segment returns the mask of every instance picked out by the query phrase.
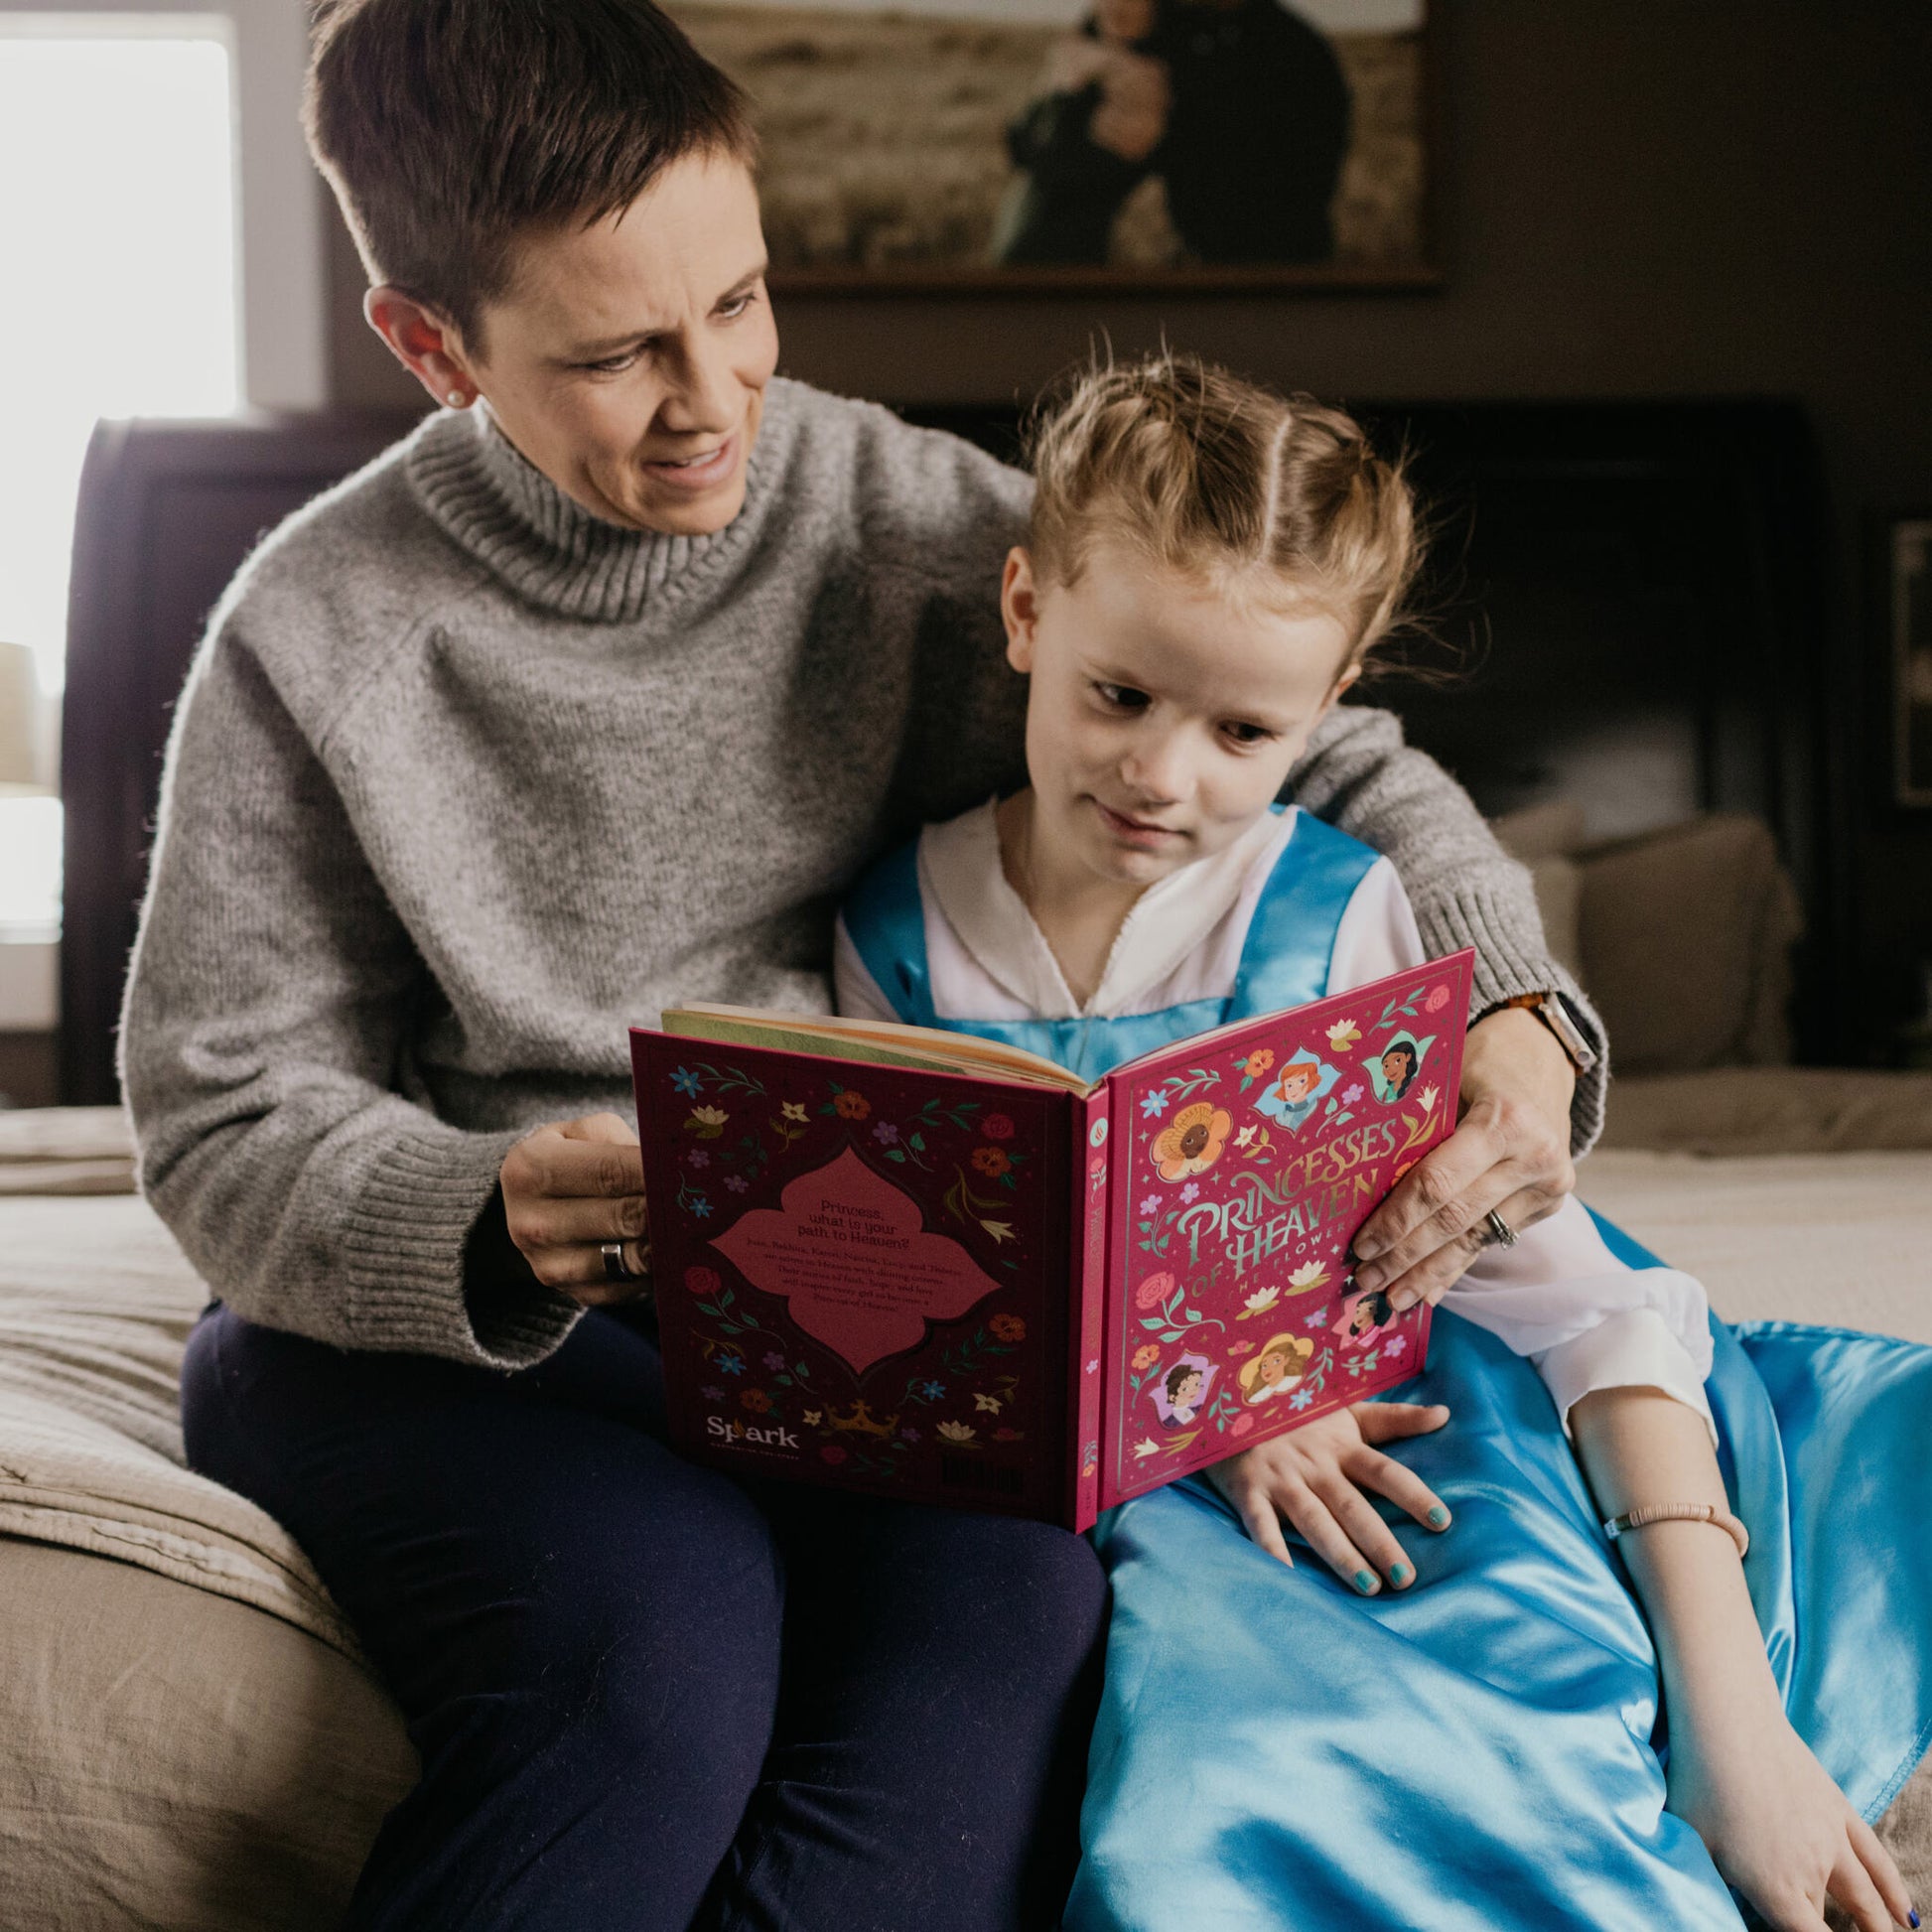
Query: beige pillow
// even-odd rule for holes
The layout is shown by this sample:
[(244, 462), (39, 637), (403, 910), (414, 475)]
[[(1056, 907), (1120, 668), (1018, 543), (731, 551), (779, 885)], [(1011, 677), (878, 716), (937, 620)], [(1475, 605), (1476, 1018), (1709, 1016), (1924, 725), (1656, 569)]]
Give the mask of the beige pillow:
[(0, 1898), (6, 1932), (117, 1932), (136, 1925), (160, 1932), (321, 1932), (338, 1924), (382, 1817), (416, 1781), (415, 1757), (395, 1708), (371, 1678), (340, 1652), (281, 1619), (127, 1563), (0, 1536)]
[(1767, 826), (1747, 814), (1713, 814), (1581, 855), (1581, 940), (1587, 988), (1605, 1024), (1616, 1066), (1622, 1072), (1675, 1072), (1725, 1065), (1777, 1063), (1789, 1058), (1790, 948), (1802, 929), (1799, 903)]

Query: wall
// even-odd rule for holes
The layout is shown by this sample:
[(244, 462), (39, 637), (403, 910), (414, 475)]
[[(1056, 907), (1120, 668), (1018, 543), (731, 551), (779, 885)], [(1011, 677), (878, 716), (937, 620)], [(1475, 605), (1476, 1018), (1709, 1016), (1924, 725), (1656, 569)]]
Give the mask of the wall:
[[(1818, 431), (1837, 522), (1838, 625), (1819, 645), (1840, 668), (1835, 738), (1846, 774), (1843, 827), (1857, 854), (1851, 882), (1859, 960), (1881, 984), (1878, 1011), (1902, 1012), (1919, 959), (1932, 958), (1932, 813), (1905, 818), (1884, 804), (1876, 751), (1877, 667), (1864, 595), (1863, 520), (1884, 507), (1932, 508), (1932, 17), (1922, 0), (1865, 0), (1856, 8), (1795, 0), (1692, 6), (1681, 0), (1438, 0), (1447, 129), (1443, 200), (1449, 280), (1441, 294), (1379, 297), (1055, 300), (795, 298), (780, 305), (787, 371), (831, 387), (900, 401), (988, 401), (1028, 395), (1101, 332), (1130, 350), (1166, 336), (1261, 376), (1340, 397), (1654, 396), (1773, 393), (1799, 396)], [(404, 400), (410, 393), (361, 325), (353, 254), (339, 240), (332, 345), (340, 400)]]

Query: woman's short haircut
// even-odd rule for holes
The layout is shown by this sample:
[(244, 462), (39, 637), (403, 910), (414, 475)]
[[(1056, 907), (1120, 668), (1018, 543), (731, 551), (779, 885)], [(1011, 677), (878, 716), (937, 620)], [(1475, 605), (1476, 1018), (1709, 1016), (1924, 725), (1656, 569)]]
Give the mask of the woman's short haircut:
[(691, 153), (722, 153), (752, 165), (758, 149), (743, 94), (651, 0), (326, 0), (316, 20), (303, 121), (315, 159), (338, 197), (372, 282), (392, 284), (452, 320), (472, 347), (480, 346), (483, 310), (511, 286), (514, 241), (525, 231), (592, 222), (627, 207), (665, 166)]
[(1190, 354), (1165, 351), (1132, 362), (1099, 361), (1081, 369), (1035, 417), (1028, 440), (1036, 486), (1030, 541), (1037, 571), (1047, 580), (1076, 583), (1097, 541), (1111, 541), (1163, 568), (1290, 607), (1311, 603), (1335, 617), (1350, 636), (1349, 662), (1356, 662), (1402, 621), (1423, 549), (1417, 511), (1402, 460), (1384, 459), (1352, 416), (1303, 395), (1282, 396)]

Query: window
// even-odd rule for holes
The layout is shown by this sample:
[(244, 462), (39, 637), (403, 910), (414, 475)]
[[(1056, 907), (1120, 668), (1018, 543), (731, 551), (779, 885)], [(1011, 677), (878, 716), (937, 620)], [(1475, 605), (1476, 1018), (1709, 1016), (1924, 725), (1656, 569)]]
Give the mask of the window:
[[(308, 407), (324, 400), (320, 203), (297, 123), (306, 10), (288, 0), (216, 0), (203, 12), (166, 11), (149, 0), (0, 0), (0, 639), (33, 648), (53, 744), (53, 708), (61, 691), (72, 511), (82, 457), (98, 417), (221, 415), (243, 402)], [(0, 1032), (52, 1026), (60, 869), (60, 812), (54, 799), (0, 796)]]

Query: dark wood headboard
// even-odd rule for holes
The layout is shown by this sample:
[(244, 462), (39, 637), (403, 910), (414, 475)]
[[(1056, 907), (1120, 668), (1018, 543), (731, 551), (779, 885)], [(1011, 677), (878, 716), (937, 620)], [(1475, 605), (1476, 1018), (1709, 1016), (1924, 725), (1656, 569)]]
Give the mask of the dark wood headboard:
[[(1809, 934), (1795, 1016), (1801, 1053), (1830, 1056), (1839, 981), (1824, 727), (1826, 510), (1813, 439), (1797, 405), (1773, 400), (1623, 404), (1520, 403), (1355, 405), (1386, 440), (1407, 442), (1437, 528), (1431, 602), (1444, 648), (1424, 655), (1461, 667), (1449, 682), (1388, 681), (1370, 691), (1494, 813), (1562, 794), (1584, 802), (1593, 832), (1610, 837), (1708, 809), (1753, 810), (1773, 825), (1807, 906)], [(88, 454), (76, 529), (64, 737), (68, 855), (63, 947), (62, 1098), (78, 1105), (116, 1098), (112, 1035), (141, 892), (169, 714), (210, 606), (261, 533), (408, 429), (409, 417), (337, 415), (201, 424), (103, 424)], [(904, 413), (1010, 455), (1017, 445), (1014, 410), (921, 408)]]

